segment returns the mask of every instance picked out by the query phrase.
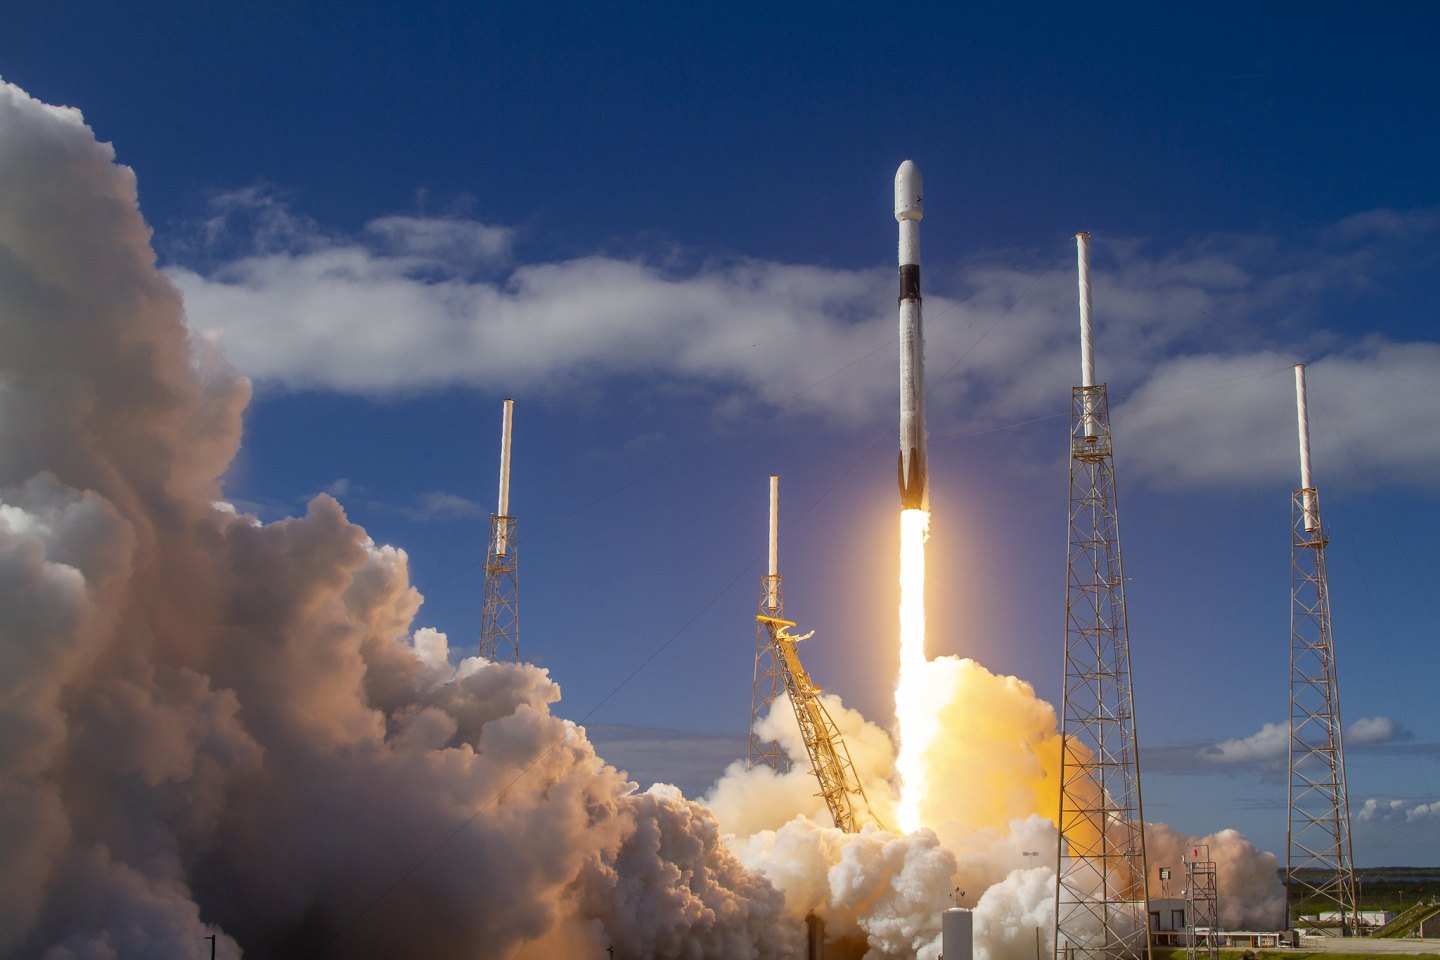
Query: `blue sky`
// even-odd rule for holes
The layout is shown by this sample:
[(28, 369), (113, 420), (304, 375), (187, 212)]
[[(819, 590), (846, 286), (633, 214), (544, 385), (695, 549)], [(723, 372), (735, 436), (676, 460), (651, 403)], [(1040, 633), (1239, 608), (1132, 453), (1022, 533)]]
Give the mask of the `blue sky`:
[[(888, 722), (895, 657), (894, 167), (910, 156), (926, 175), (924, 251), (932, 442), (931, 652), (966, 654), (1058, 697), (1063, 617), (1065, 411), (1076, 378), (1073, 232), (1093, 231), (1099, 376), (1111, 386), (1147, 816), (1197, 834), (1234, 825), (1283, 856), (1284, 786), (1265, 753), (1264, 726), (1286, 716), (1289, 490), (1297, 482), (1290, 363), (1310, 361), (1315, 465), (1326, 517), (1344, 717), (1379, 721), (1352, 738), (1349, 768), (1358, 862), (1440, 861), (1440, 723), (1430, 683), (1440, 522), (1440, 349), (1435, 324), (1440, 255), (1440, 87), (1432, 57), (1440, 15), (1425, 7), (1223, 5), (1191, 10), (1030, 8), (718, 6), (409, 4), (402, 8), (57, 4), (10, 11), (0, 38), (0, 75), (47, 102), (73, 105), (136, 173), (158, 255), (188, 299), (192, 324), (256, 382), (256, 397), (227, 493), (266, 519), (298, 512), (315, 493), (329, 490), (377, 540), (405, 547), (425, 603), (418, 618), (468, 651), (479, 627), (479, 559), (494, 494), (500, 398), (517, 397), (513, 502), (522, 532), (522, 648), (564, 685), (563, 713), (603, 728), (656, 727), (700, 736), (692, 756), (718, 757), (747, 720), (767, 474), (782, 473), (782, 563), (790, 612), (818, 635), (803, 650), (815, 678), (873, 719)], [(680, 763), (646, 775), (704, 779)]]

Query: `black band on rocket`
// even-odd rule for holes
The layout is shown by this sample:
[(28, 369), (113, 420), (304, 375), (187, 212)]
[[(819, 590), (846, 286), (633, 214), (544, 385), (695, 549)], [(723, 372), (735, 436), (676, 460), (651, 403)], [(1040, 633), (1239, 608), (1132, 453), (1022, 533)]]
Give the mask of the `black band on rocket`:
[(918, 264), (907, 264), (899, 266), (900, 276), (900, 301), (920, 299), (920, 268)]

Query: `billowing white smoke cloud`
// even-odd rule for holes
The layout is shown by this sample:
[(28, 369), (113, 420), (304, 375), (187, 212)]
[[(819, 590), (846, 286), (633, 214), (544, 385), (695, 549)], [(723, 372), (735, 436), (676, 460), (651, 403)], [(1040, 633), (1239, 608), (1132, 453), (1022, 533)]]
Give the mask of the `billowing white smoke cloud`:
[[(155, 268), (132, 177), (71, 110), (51, 108), (0, 84), (0, 611), (0, 958), (196, 957), (214, 934), (220, 956), (499, 957), (561, 941), (576, 955), (741, 957), (792, 955), (798, 931), (785, 915), (781, 894), (731, 855), (709, 810), (666, 792), (641, 793), (596, 757), (581, 729), (549, 714), (559, 688), (533, 666), (469, 663), (452, 676), (441, 634), (410, 628), (421, 598), (409, 584), (404, 552), (372, 543), (329, 496), (317, 496), (304, 517), (263, 525), (218, 504), (220, 478), (236, 449), (249, 385), (188, 338), (177, 293)], [(385, 234), (395, 243), (496, 245), (496, 238), (423, 235), (399, 222)]]

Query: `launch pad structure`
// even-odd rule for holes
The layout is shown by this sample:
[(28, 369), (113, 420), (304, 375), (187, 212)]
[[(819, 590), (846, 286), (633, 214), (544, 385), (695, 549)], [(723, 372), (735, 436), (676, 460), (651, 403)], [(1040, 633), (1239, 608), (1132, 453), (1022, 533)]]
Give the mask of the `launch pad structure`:
[(518, 572), (518, 543), (516, 519), (509, 512), (510, 458), (514, 400), (507, 399), (503, 401), (501, 454), (497, 510), (491, 517), (485, 564), (479, 654), (485, 660), (496, 661), (502, 658), (519, 662)]
[(1329, 541), (1322, 527), (1318, 487), (1312, 481), (1304, 364), (1295, 365), (1301, 487), (1292, 491), (1290, 691), (1290, 720), (1286, 881), (1287, 914), (1293, 926), (1302, 903), (1306, 913), (1317, 913), (1322, 923), (1330, 916), (1338, 919), (1342, 937), (1360, 933), (1358, 904), (1356, 899), (1340, 709), (1325, 551)]
[(781, 773), (791, 770), (790, 759), (775, 741), (762, 741), (756, 733), (757, 722), (783, 688), (788, 694), (822, 796), (837, 828), (849, 834), (860, 830), (859, 812), (863, 809), (873, 823), (884, 827), (873, 813), (841, 733), (820, 698), (822, 691), (809, 677), (794, 646), (813, 635), (814, 631), (796, 637), (789, 632), (797, 623), (783, 618), (782, 580), (778, 570), (778, 476), (770, 476), (769, 573), (761, 580), (765, 591), (757, 618), (756, 668), (750, 731), (750, 766), (760, 762)]
[(1061, 717), (1062, 750), (1057, 854), (1055, 951), (1057, 960), (1132, 960), (1150, 957), (1147, 872), (1123, 569), (1106, 386), (1095, 383), (1090, 308), (1088, 233), (1077, 234), (1082, 345), (1082, 385), (1072, 389), (1064, 687)]

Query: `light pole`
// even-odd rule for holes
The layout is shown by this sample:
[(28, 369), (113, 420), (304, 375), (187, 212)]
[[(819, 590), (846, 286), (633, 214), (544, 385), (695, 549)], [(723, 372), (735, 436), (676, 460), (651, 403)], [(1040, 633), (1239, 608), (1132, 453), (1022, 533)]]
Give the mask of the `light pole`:
[[(1037, 925), (1035, 928), (1035, 952), (1036, 960), (1041, 960), (1041, 928)], [(1023, 851), (1022, 856), (1026, 858), (1027, 867), (1038, 862), (1039, 851)]]

